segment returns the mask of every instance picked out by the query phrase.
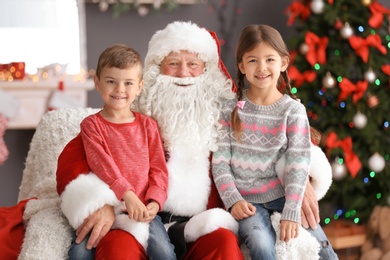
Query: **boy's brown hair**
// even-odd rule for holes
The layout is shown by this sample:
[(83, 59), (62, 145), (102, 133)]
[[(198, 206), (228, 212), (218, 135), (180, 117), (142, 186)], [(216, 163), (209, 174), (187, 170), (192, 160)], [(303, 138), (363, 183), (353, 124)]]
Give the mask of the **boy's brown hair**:
[(121, 44), (115, 44), (106, 48), (100, 55), (98, 61), (96, 72), (96, 75), (99, 79), (103, 68), (109, 68), (114, 67), (120, 69), (125, 69), (137, 66), (140, 66), (140, 79), (142, 80), (143, 75), (142, 74), (143, 62), (140, 54), (132, 48), (128, 47), (127, 45)]

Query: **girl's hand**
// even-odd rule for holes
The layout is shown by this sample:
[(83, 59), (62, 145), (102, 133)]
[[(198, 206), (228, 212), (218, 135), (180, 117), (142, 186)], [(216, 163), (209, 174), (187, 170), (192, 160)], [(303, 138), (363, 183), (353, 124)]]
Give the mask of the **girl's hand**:
[(126, 207), (128, 213), (128, 217), (137, 221), (141, 221), (144, 219), (149, 217), (149, 213), (146, 207), (133, 191), (127, 191), (123, 197)]
[(244, 200), (241, 200), (234, 204), (231, 209), (231, 215), (237, 220), (245, 219), (246, 218), (255, 214), (256, 212), (256, 208), (250, 203)]
[(280, 240), (286, 242), (293, 238), (297, 238), (299, 234), (299, 231), (300, 223), (292, 221), (284, 220), (282, 220), (280, 224)]

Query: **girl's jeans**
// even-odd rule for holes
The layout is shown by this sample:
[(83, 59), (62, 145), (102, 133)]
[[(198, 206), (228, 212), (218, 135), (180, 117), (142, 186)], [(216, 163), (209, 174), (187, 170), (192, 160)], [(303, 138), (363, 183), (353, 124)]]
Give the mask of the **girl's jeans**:
[[(275, 249), (276, 235), (271, 223), (270, 217), (274, 211), (281, 212), (284, 206), (285, 198), (283, 197), (276, 200), (263, 204), (253, 204), (256, 208), (256, 213), (255, 215), (239, 221), (239, 232), (240, 238), (242, 238), (249, 249), (252, 260), (263, 259), (275, 259)], [(317, 225), (316, 231), (310, 228), (306, 229), (313, 237), (315, 237), (321, 246), (320, 252), (319, 253), (320, 259), (327, 260), (337, 260), (338, 258), (324, 232), (320, 225)]]

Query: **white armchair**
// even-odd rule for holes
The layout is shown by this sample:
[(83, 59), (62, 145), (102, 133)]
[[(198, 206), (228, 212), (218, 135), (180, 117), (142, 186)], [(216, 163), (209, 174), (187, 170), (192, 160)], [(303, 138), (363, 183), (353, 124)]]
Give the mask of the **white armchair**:
[(72, 229), (63, 215), (60, 206), (60, 198), (57, 193), (56, 188), (56, 178), (57, 160), (59, 155), (67, 143), (79, 133), (79, 125), (82, 119), (87, 116), (98, 111), (98, 109), (86, 108), (73, 108), (56, 110), (46, 113), (42, 118), (36, 129), (35, 133), (30, 144), (30, 149), (27, 156), (18, 201), (37, 196), (38, 200), (30, 200), (26, 206), (23, 217), (26, 229), (25, 236), (19, 259), (66, 259), (72, 236)]

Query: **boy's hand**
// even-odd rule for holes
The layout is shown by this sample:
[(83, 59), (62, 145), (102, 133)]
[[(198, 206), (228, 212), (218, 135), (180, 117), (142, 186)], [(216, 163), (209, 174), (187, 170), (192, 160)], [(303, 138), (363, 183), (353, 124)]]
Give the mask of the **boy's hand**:
[(300, 223), (292, 221), (285, 220), (281, 220), (280, 227), (280, 240), (286, 242), (293, 238), (297, 238), (299, 234), (299, 229)]
[(157, 214), (159, 210), (159, 204), (157, 202), (153, 201), (150, 201), (146, 207), (149, 213), (149, 217), (148, 217), (141, 221), (149, 223), (154, 219)]
[(231, 209), (231, 215), (237, 220), (245, 219), (246, 218), (255, 214), (256, 212), (256, 208), (250, 203), (244, 200), (241, 200), (234, 204)]
[(146, 207), (133, 191), (127, 191), (123, 197), (126, 207), (128, 213), (128, 217), (137, 221), (141, 221), (144, 219), (149, 217), (149, 213)]

